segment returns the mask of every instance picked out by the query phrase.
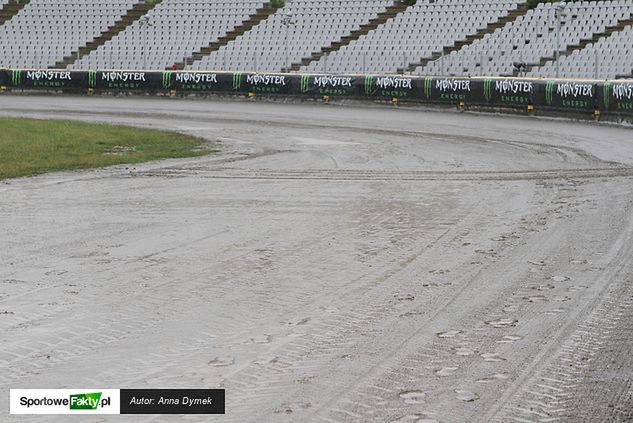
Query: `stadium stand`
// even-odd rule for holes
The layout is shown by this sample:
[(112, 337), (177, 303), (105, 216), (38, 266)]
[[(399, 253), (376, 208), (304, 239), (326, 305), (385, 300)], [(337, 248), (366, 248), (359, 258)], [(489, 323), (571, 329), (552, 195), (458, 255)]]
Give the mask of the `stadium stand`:
[[(318, 0), (293, 0), (263, 23), (232, 43), (191, 66), (190, 69), (224, 69), (228, 70), (247, 69), (270, 72), (277, 71), (321, 51), (331, 45), (333, 41), (339, 40), (357, 30), (383, 13), (388, 13), (387, 8), (394, 5), (394, 1), (384, 0), (346, 0), (340, 1)], [(286, 33), (289, 39), (288, 48), (286, 52)]]
[[(238, 1), (228, 0), (164, 0), (143, 17), (135, 22), (126, 30), (75, 64), (74, 69), (92, 68), (163, 69), (192, 55), (211, 43), (218, 40), (234, 29), (250, 19), (252, 15), (260, 15), (262, 20), (268, 16), (260, 13), (265, 7), (265, 2), (257, 0), (242, 0)], [(250, 30), (249, 26), (242, 26), (243, 32)]]
[[(0, 66), (83, 69), (110, 68), (133, 69), (166, 69), (175, 65), (177, 69), (275, 72), (284, 71), (340, 73), (407, 73), (419, 75), (492, 76), (524, 75), (543, 77), (611, 78), (632, 75), (631, 53), (633, 17), (633, 0), (578, 1), (565, 3), (561, 13), (556, 11), (560, 4), (549, 2), (530, 9), (531, 0), (418, 0), (415, 5), (399, 0), (287, 0), (284, 8), (277, 9), (264, 0), (0, 0)], [(558, 62), (553, 51), (560, 49)]]
[(421, 1), (381, 27), (338, 51), (303, 69), (307, 71), (318, 71), (372, 73), (396, 73), (398, 69), (406, 68), (410, 71), (414, 69), (418, 63), (440, 56), (442, 52), (454, 46), (459, 46), (466, 42), (468, 37), (489, 26), (502, 26), (505, 21), (498, 21), (507, 15), (512, 19), (527, 10), (526, 3), (509, 0), (434, 1)]
[(135, 4), (135, 0), (107, 0), (91, 4), (85, 0), (60, 1), (52, 0), (41, 0), (27, 2), (20, 11), (0, 28), (0, 47), (3, 51), (2, 58), (3, 64), (18, 67), (35, 67), (44, 68), (54, 65), (56, 61), (64, 58), (112, 27)]
[(12, 0), (0, 0), (0, 26), (11, 19), (27, 4), (23, 1)]
[[(555, 66), (550, 65), (541, 70), (535, 70), (540, 66), (555, 60), (555, 50), (560, 36), (561, 56), (575, 48), (582, 48), (590, 43), (596, 35), (596, 40), (607, 38), (615, 31), (622, 30), (632, 23), (633, 3), (628, 0), (615, 0), (613, 1), (600, 1), (569, 3), (562, 9), (560, 35), (558, 35), (556, 8), (552, 3), (541, 4), (523, 17), (520, 16), (513, 22), (458, 51), (416, 69), (414, 74), (481, 75), (514, 75), (518, 73), (515, 64), (525, 63), (525, 72), (532, 76), (555, 76)], [(615, 67), (604, 67), (596, 76), (593, 67), (596, 59), (592, 58), (590, 64), (591, 72), (574, 72), (580, 76), (605, 78), (617, 76)], [(616, 46), (616, 50), (603, 50), (602, 55), (617, 56), (624, 46)], [(582, 63), (585, 68), (590, 63)]]
[[(573, 50), (571, 54), (562, 56), (559, 60), (560, 74), (572, 78), (604, 78), (624, 78), (633, 76), (633, 27), (627, 26), (621, 32), (617, 32), (608, 37), (601, 38), (594, 44), (588, 44), (586, 48)], [(554, 61), (548, 61), (543, 67), (532, 72), (532, 76), (547, 76), (556, 74)], [(606, 57), (604, 52), (617, 52)]]

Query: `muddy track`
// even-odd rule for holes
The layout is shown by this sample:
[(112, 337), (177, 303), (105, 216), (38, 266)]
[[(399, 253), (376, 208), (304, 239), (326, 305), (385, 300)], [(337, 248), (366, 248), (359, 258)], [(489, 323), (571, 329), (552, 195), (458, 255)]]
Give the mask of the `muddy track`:
[[(373, 108), (133, 99), (23, 97), (0, 97), (0, 114), (113, 122), (175, 130), (206, 138), (220, 146), (220, 153), (206, 157), (47, 175), (3, 182), (0, 186), (0, 243), (0, 409), (6, 410), (9, 387), (224, 387), (227, 391), (227, 416), (203, 421), (250, 422), (295, 422), (628, 421), (633, 414), (631, 391), (631, 255), (633, 251), (633, 146), (627, 129), (557, 121)], [(160, 422), (193, 421), (183, 417), (141, 416), (123, 421)], [(24, 417), (8, 421), (59, 422), (60, 417)]]

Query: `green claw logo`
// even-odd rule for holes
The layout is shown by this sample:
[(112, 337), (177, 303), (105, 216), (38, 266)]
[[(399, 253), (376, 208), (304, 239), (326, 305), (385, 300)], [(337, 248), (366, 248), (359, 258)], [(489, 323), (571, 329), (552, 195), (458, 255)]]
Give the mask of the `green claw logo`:
[(424, 92), (427, 99), (429, 99), (431, 98), (432, 90), (432, 82), (433, 78), (431, 77), (425, 77), (424, 82)]
[(22, 71), (20, 70), (13, 70), (12, 73), (12, 84), (15, 86), (19, 86), (21, 83)]
[(486, 78), (484, 81), (484, 96), (487, 101), (490, 101), (492, 97), (492, 79)]
[(309, 88), (309, 75), (301, 75), (301, 79), (300, 82), (301, 88), (300, 88), (302, 93), (307, 93)]
[(548, 81), (546, 87), (546, 101), (549, 106), (553, 103), (553, 97), (555, 81)]
[(89, 71), (88, 73), (89, 87), (95, 88), (96, 87), (97, 77), (97, 71), (93, 70)]
[(609, 109), (610, 103), (610, 93), (612, 84), (610, 82), (606, 82), (603, 87), (603, 91), (604, 103), (605, 109)]
[(242, 78), (242, 74), (241, 72), (237, 72), (233, 74), (233, 84), (232, 89), (234, 90), (238, 90), (241, 88)]
[(365, 88), (365, 94), (369, 96), (370, 95), (372, 94), (372, 89), (374, 78), (373, 76), (366, 76), (365, 79), (364, 90)]
[(162, 79), (162, 85), (163, 89), (167, 89), (171, 87), (171, 80), (173, 72), (169, 71), (165, 71), (167, 72), (163, 72)]

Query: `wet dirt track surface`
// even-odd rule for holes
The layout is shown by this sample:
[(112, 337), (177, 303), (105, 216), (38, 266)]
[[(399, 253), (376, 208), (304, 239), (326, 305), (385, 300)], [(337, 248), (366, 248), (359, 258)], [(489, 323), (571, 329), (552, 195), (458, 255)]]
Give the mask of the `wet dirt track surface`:
[(85, 418), (81, 421), (356, 422), (631, 421), (633, 413), (633, 133), (630, 129), (571, 122), (390, 108), (155, 99), (0, 97), (0, 114), (121, 123), (181, 131), (217, 142), (221, 152), (207, 157), (0, 181), (0, 409), (8, 422), (64, 422), (59, 416), (8, 417), (8, 388), (126, 388), (226, 388), (227, 416), (126, 416)]

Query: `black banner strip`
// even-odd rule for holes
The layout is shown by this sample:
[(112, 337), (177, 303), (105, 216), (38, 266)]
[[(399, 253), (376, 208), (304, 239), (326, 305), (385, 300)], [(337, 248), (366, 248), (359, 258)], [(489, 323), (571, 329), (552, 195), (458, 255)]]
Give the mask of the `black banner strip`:
[(120, 389), (120, 414), (225, 414), (225, 390), (221, 389)]

